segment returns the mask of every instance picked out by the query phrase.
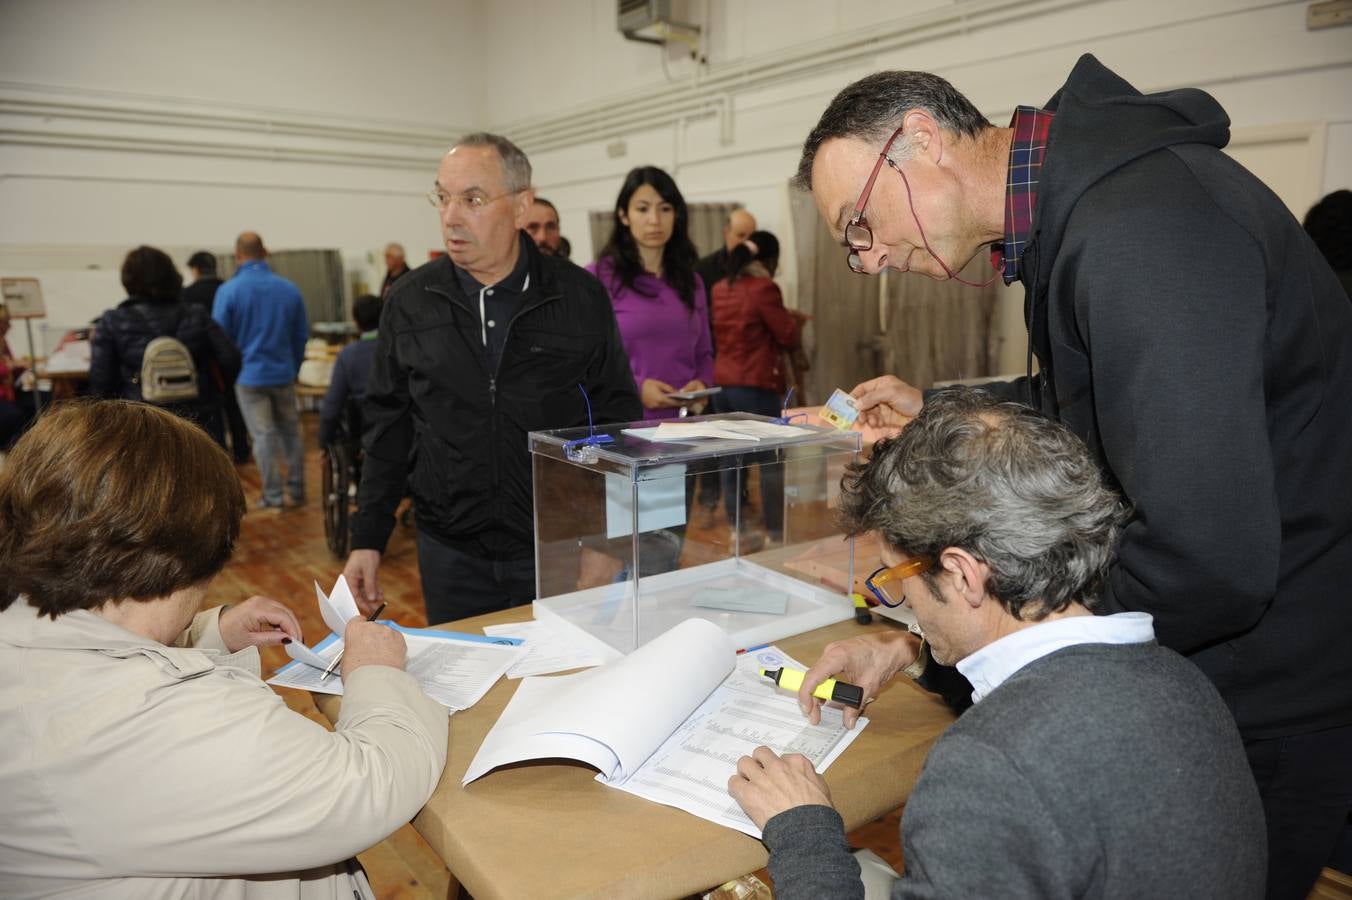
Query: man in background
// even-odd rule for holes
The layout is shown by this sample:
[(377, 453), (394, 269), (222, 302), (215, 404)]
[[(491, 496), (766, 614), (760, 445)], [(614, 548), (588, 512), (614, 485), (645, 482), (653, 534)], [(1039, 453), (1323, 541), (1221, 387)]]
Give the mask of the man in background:
[[(378, 333), (378, 326), (382, 305), (381, 298), (369, 294), (358, 297), (353, 303), (352, 315), (360, 335), (358, 340), (345, 346), (339, 353), (334, 363), (330, 383), (321, 407), (319, 434), (319, 444), (321, 448), (329, 447), (337, 439), (341, 421), (349, 402), (359, 403), (365, 396)], [(360, 434), (350, 434), (349, 439), (360, 440)]]
[(535, 197), (526, 221), (525, 229), (541, 253), (553, 256), (568, 256), (561, 252), (560, 218), (557, 210), (552, 202), (541, 197)]
[(240, 350), (244, 361), (234, 390), (251, 438), (262, 481), (261, 511), (279, 512), (283, 507), (283, 474), (277, 456), (285, 458), (285, 492), (292, 505), (301, 506), (305, 501), (303, 450), (294, 382), (303, 360), (309, 322), (301, 294), (294, 283), (273, 273), (265, 260), (267, 253), (260, 235), (243, 231), (236, 240), (235, 255), (239, 267), (233, 277), (217, 290), (213, 316)]
[[(715, 284), (728, 276), (728, 260), (731, 250), (757, 230), (757, 221), (749, 211), (739, 207), (730, 212), (722, 229), (724, 245), (716, 251), (702, 258), (696, 265), (696, 271), (703, 281), (709, 318), (711, 348), (717, 355), (712, 293)], [(722, 490), (720, 473), (709, 469), (707, 464), (695, 464), (700, 471), (697, 475), (697, 499), (703, 515), (700, 525), (707, 526), (714, 522)], [(720, 408), (720, 402), (714, 399), (713, 412), (728, 411)]]
[(1352, 191), (1341, 189), (1326, 195), (1307, 212), (1303, 222), (1304, 228), (1336, 274), (1346, 294), (1352, 300)]
[[(183, 301), (203, 306), (209, 314), (213, 311), (216, 293), (223, 282), (217, 275), (217, 263), (215, 255), (205, 250), (199, 250), (191, 255), (186, 263), (194, 281), (183, 289)], [(221, 405), (229, 436), (232, 455), (236, 464), (246, 464), (250, 459), (251, 452), (249, 435), (235, 395), (235, 382), (227, 380), (226, 373), (215, 371), (200, 375), (219, 378)]]
[(192, 254), (186, 264), (192, 276), (192, 282), (183, 289), (183, 301), (204, 306), (209, 312), (212, 310), (216, 293), (223, 281), (217, 275), (217, 264), (215, 255), (202, 249)]
[(703, 282), (709, 307), (712, 311), (712, 290), (715, 283), (727, 277), (728, 257), (732, 249), (747, 239), (757, 228), (757, 220), (748, 210), (739, 207), (733, 210), (729, 215), (723, 226), (724, 245), (716, 251), (702, 258), (695, 267)]
[(428, 621), (432, 625), (535, 600), (534, 504), (528, 432), (640, 419), (643, 414), (608, 294), (597, 279), (567, 261), (542, 253), (523, 229), (532, 208), (531, 166), (523, 152), (503, 136), (480, 133), (464, 137), (441, 161), (428, 199), (439, 212), (446, 253), (395, 284), (382, 313), (362, 415), (364, 455), (358, 509), (352, 520), (352, 548), (344, 572), (360, 607), (370, 612), (381, 599), (377, 570), (403, 496), (410, 493), (416, 506), (418, 564)]
[(382, 284), (381, 297), (387, 297), (395, 282), (408, 273), (411, 269), (407, 266), (405, 251), (402, 245), (392, 242), (385, 247), (384, 254), (386, 273)]

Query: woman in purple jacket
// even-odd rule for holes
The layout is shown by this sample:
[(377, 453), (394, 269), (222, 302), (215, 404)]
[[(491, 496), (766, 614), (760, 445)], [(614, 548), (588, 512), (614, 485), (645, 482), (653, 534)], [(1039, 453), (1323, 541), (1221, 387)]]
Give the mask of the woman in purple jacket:
[[(683, 402), (669, 397), (670, 393), (701, 390), (713, 383), (713, 358), (706, 296), (701, 279), (696, 273), (697, 251), (688, 236), (688, 216), (685, 201), (669, 174), (654, 166), (634, 168), (627, 176), (616, 200), (612, 233), (597, 260), (586, 268), (603, 283), (611, 297), (619, 328), (647, 420), (676, 417)], [(704, 401), (686, 404), (696, 413), (703, 410)]]

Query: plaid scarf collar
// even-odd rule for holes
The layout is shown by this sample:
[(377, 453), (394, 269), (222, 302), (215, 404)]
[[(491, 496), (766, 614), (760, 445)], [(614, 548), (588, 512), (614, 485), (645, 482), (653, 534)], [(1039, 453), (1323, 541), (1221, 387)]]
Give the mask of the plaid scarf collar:
[(1030, 238), (1041, 170), (1046, 149), (1048, 132), (1054, 115), (1051, 111), (1020, 105), (1010, 121), (1014, 133), (1009, 156), (1005, 203), (1005, 234), (1003, 243), (992, 245), (992, 263), (1001, 271), (1005, 284), (1011, 284), (1020, 277), (1020, 258)]

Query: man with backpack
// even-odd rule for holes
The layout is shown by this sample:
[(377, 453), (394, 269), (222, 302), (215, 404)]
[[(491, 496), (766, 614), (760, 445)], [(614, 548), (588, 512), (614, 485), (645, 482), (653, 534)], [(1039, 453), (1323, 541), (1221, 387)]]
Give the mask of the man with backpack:
[(243, 353), (243, 366), (234, 389), (249, 432), (262, 481), (262, 497), (257, 506), (264, 511), (281, 511), (283, 504), (283, 476), (276, 457), (280, 452), (285, 458), (286, 497), (297, 507), (305, 502), (302, 442), (294, 383), (303, 359), (308, 332), (308, 319), (300, 291), (294, 283), (272, 272), (265, 260), (266, 250), (258, 233), (242, 232), (236, 240), (235, 254), (239, 267), (234, 276), (217, 290), (212, 315)]

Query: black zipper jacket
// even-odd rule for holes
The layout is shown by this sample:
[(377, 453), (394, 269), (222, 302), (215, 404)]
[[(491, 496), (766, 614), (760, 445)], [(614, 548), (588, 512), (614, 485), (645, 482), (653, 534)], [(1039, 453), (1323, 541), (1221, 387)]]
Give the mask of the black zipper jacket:
[(1210, 676), (1231, 708), (1246, 740), (1301, 733), (1352, 723), (1352, 311), (1335, 275), (1280, 198), (1220, 150), (1229, 140), (1229, 118), (1212, 97), (1193, 88), (1145, 96), (1086, 54), (1047, 107), (1055, 111), (1035, 212), (1034, 233), (1022, 262), (1030, 338), (1042, 372), (994, 389), (1056, 415), (1083, 438), (1133, 507), (1100, 611), (1138, 610), (1153, 614), (1159, 642), (1187, 655)]
[(641, 420), (642, 410), (608, 295), (597, 279), (567, 260), (541, 255), (530, 240), (521, 241), (528, 255), (529, 283), (510, 322), (498, 371), (490, 371), (476, 302), (463, 293), (449, 257), (429, 262), (396, 282), (382, 312), (367, 393), (362, 405), (365, 455), (357, 514), (353, 518), (353, 548), (384, 550), (394, 523), (394, 513), (406, 489), (416, 504), (418, 528), (459, 551), (498, 561), (533, 557), (532, 472), (527, 432), (587, 425), (586, 405), (577, 385), (585, 386), (596, 424)]

